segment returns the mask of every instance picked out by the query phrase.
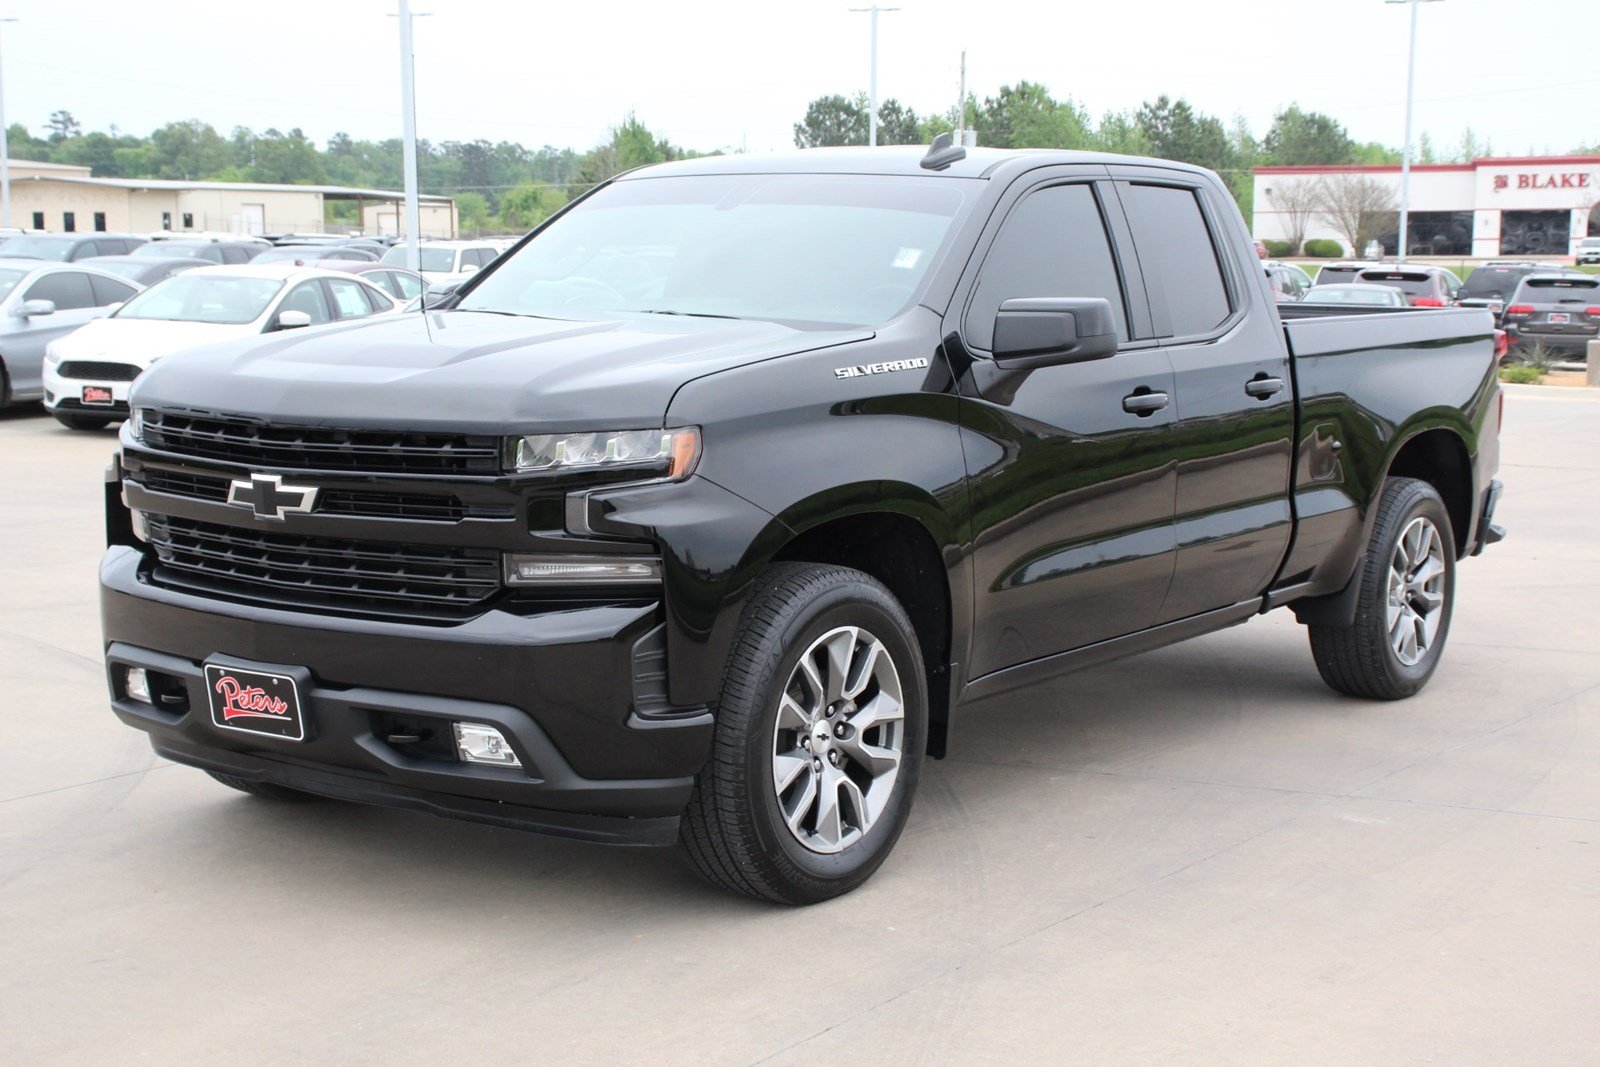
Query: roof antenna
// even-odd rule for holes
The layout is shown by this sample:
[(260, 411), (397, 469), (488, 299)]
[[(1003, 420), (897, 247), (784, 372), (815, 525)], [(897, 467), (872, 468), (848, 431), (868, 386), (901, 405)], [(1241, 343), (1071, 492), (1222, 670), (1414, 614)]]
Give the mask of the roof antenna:
[(952, 164), (965, 158), (967, 154), (966, 147), (953, 144), (954, 136), (953, 132), (948, 131), (938, 135), (933, 141), (924, 157), (920, 161), (920, 166), (925, 169), (943, 171)]

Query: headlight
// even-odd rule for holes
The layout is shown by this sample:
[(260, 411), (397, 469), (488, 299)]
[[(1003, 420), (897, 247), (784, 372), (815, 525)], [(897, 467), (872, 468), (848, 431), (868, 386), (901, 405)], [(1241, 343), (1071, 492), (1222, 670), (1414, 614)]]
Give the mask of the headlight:
[(131, 411), (130, 417), (128, 422), (130, 435), (133, 440), (142, 443), (144, 435), (144, 409), (135, 407)]
[(57, 349), (56, 342), (52, 341), (46, 345), (44, 353), (44, 361), (50, 364), (55, 364), (60, 362), (61, 356)]
[(508, 441), (513, 468), (519, 472), (601, 469), (637, 469), (673, 480), (685, 479), (693, 470), (700, 453), (700, 434), (696, 427), (662, 430), (639, 430), (522, 436)]

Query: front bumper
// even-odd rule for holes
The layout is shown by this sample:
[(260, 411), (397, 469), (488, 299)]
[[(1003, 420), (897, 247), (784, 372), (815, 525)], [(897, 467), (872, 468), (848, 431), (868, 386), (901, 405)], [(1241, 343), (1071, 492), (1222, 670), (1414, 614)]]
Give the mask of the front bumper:
[[(110, 416), (126, 417), (128, 411), (128, 395), (134, 383), (130, 381), (103, 381), (91, 379), (65, 378), (54, 368), (58, 366), (46, 361), (42, 371), (42, 382), (45, 393), (44, 404), (47, 410), (89, 414), (101, 413)], [(109, 390), (112, 397), (112, 405), (92, 405), (83, 403), (81, 397), (85, 386)]]
[[(709, 750), (712, 717), (702, 707), (641, 714), (636, 665), (663, 642), (658, 604), (589, 604), (525, 614), (499, 608), (453, 626), (367, 620), (241, 605), (154, 586), (143, 575), (144, 554), (127, 545), (113, 545), (101, 563), (101, 604), (113, 709), (124, 722), (147, 732), (157, 753), (181, 763), (333, 797), (605, 842), (665, 845), (675, 840), (678, 819)], [(218, 729), (210, 721), (202, 664), (217, 655), (280, 670), (304, 669), (301, 703), (308, 722), (308, 739), (300, 743)], [(499, 727), (523, 761), (520, 769), (460, 763), (447, 751), (388, 740), (422, 730), (448, 737), (452, 721), (484, 722)], [(129, 700), (123, 680), (126, 666), (140, 666), (173, 680), (173, 706)]]

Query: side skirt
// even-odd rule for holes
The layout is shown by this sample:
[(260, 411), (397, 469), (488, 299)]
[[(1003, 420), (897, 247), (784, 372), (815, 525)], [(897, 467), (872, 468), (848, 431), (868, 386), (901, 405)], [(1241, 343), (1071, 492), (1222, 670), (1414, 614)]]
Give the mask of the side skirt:
[(961, 703), (983, 699), (1127, 656), (1151, 650), (1244, 622), (1264, 609), (1264, 598), (1256, 597), (1230, 606), (1175, 621), (1135, 633), (992, 672), (967, 683), (961, 694)]

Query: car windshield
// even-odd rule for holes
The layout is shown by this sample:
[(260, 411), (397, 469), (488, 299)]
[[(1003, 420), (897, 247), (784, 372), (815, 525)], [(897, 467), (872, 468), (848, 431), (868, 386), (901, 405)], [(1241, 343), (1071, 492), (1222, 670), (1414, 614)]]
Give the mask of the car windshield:
[(1587, 303), (1593, 300), (1600, 285), (1600, 279), (1570, 278), (1531, 278), (1524, 282), (1516, 294), (1519, 302), (1537, 304), (1560, 303)]
[[(424, 246), (419, 249), (419, 270), (431, 272), (450, 273), (454, 271), (455, 250), (450, 248), (431, 248)], [(397, 245), (389, 249), (383, 256), (380, 262), (404, 267), (407, 266), (407, 246)]]
[(457, 305), (462, 309), (557, 318), (583, 318), (616, 313), (651, 313), (773, 320), (796, 324), (866, 325), (884, 322), (910, 304), (967, 199), (968, 182), (946, 178), (848, 175), (718, 175), (621, 181), (581, 202), (499, 265)]
[(1514, 291), (1519, 281), (1528, 275), (1528, 271), (1505, 268), (1479, 267), (1470, 273), (1462, 287), (1462, 296), (1470, 298), (1494, 297), (1503, 298)]
[(11, 293), (17, 285), (29, 272), (25, 270), (13, 269), (0, 269), (0, 299), (3, 299)]
[(1392, 293), (1380, 287), (1348, 286), (1312, 287), (1304, 299), (1309, 302), (1354, 305), (1379, 306), (1394, 306), (1396, 302)]
[(150, 242), (140, 246), (129, 254), (141, 258), (201, 258), (205, 245), (178, 245), (164, 241), (159, 242)]
[(258, 318), (285, 283), (280, 279), (196, 274), (191, 272), (169, 278), (129, 300), (114, 316), (120, 318), (198, 322), (218, 324), (246, 324)]
[(1362, 281), (1381, 284), (1397, 288), (1409, 295), (1420, 296), (1432, 296), (1437, 293), (1433, 276), (1422, 272), (1368, 271), (1360, 275)]
[(1600, 237), (1584, 238), (1580, 243), (1581, 247), (1586, 248), (1600, 248)]
[(6, 257), (31, 258), (63, 262), (67, 261), (77, 242), (71, 238), (42, 236), (21, 236), (13, 237), (6, 241), (4, 248)]

